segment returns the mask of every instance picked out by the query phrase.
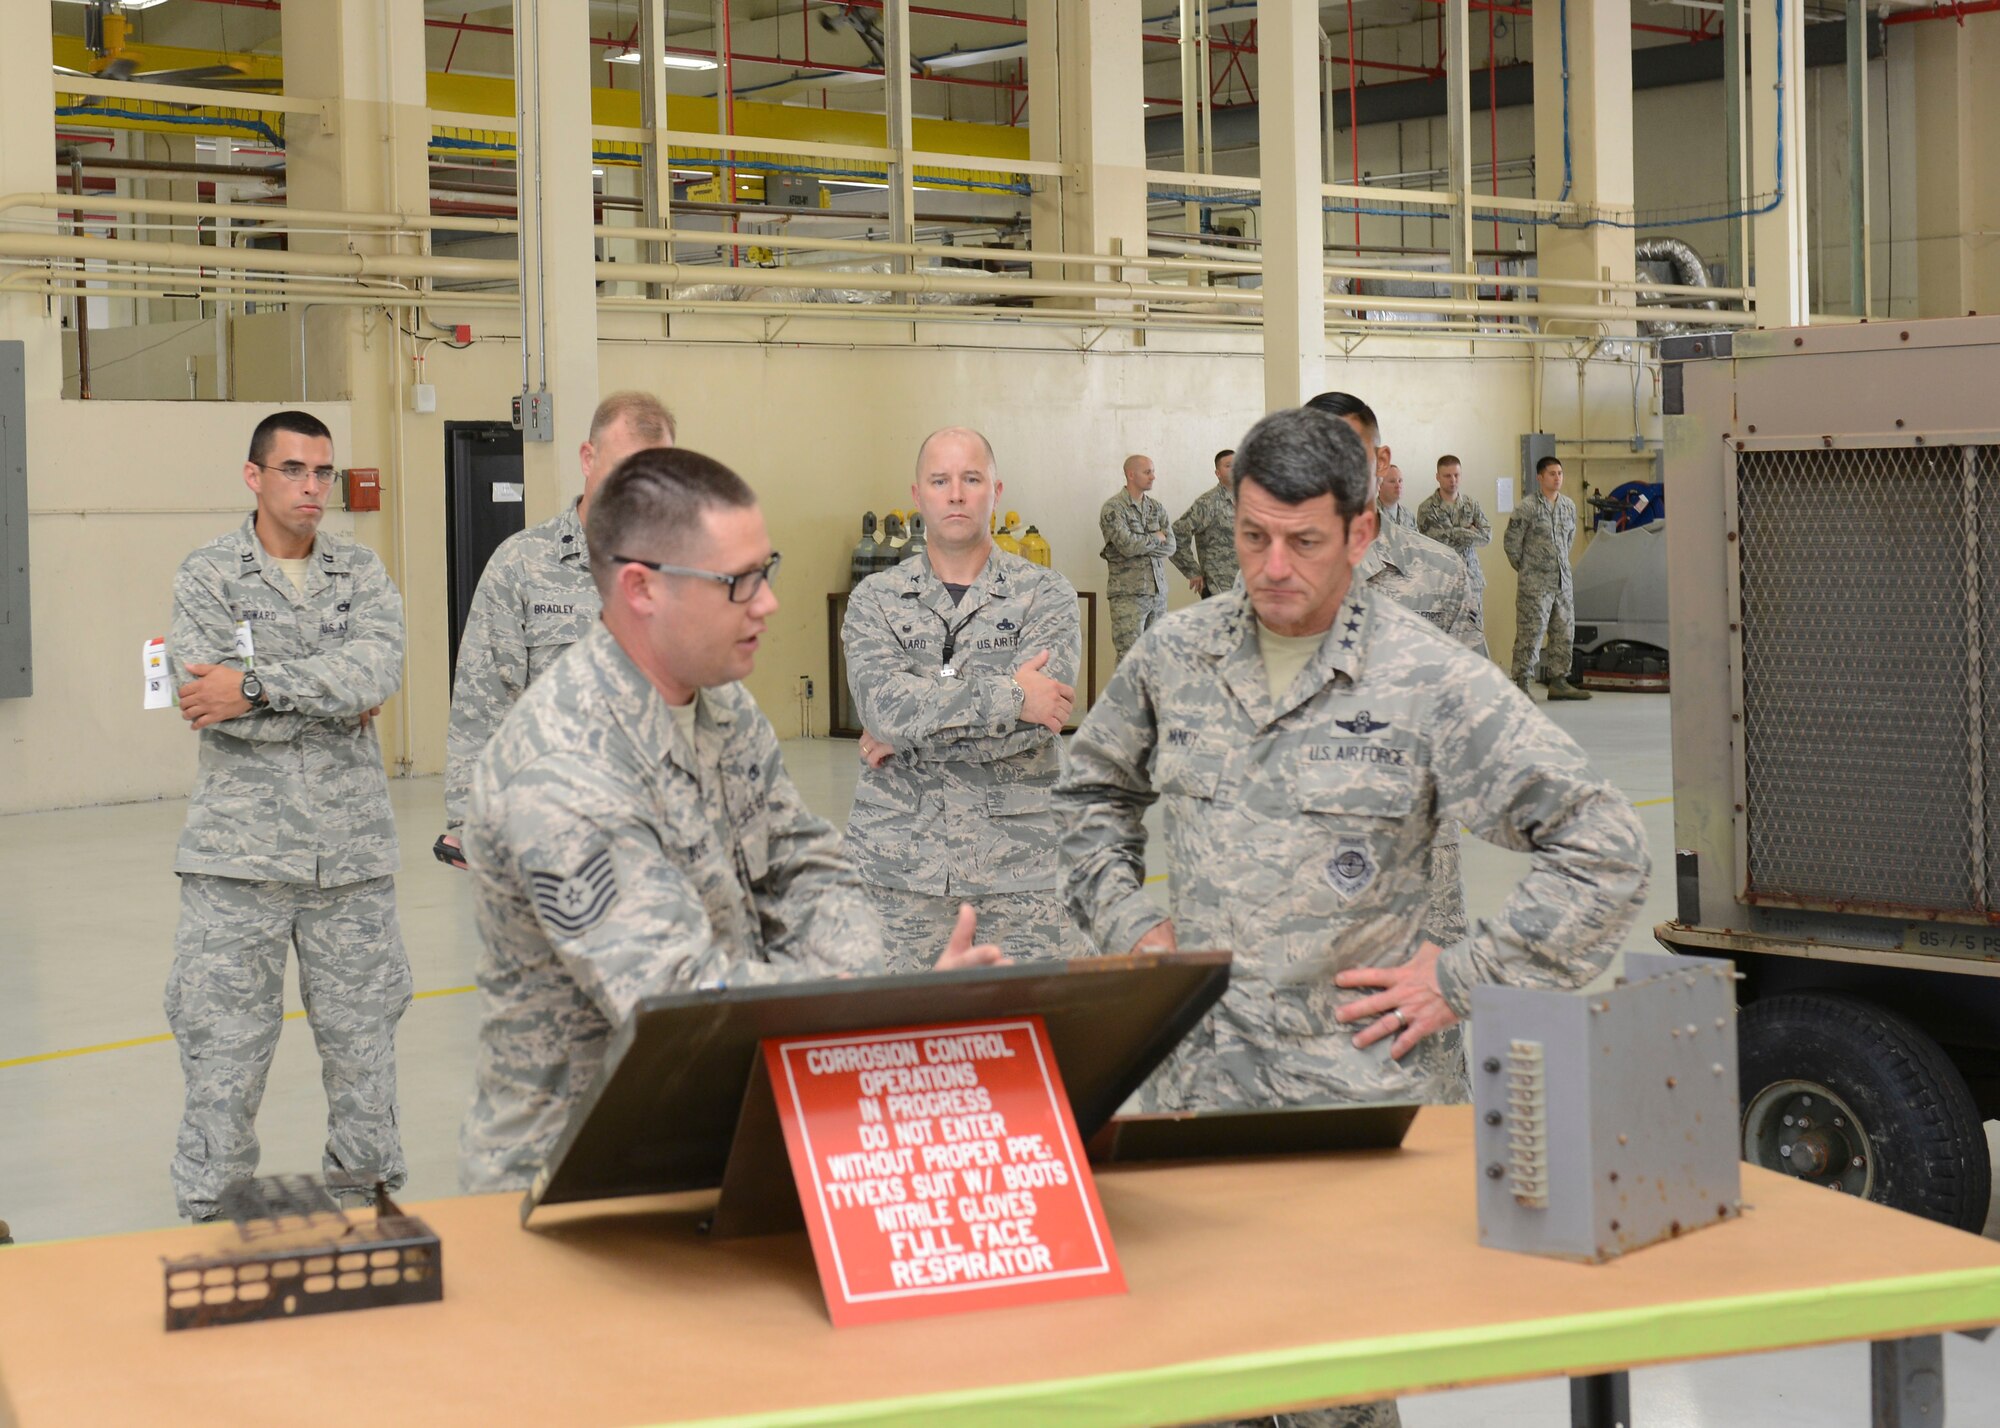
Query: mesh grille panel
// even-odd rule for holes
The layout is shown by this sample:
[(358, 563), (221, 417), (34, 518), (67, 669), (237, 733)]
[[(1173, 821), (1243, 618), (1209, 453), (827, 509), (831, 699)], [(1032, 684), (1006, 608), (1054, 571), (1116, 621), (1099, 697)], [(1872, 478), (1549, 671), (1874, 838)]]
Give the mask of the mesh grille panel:
[(1960, 910), (1979, 905), (1987, 881), (1976, 865), (1974, 782), (1972, 778), (1969, 615), (1976, 594), (1967, 553), (1963, 453), (1955, 448), (1756, 452), (1738, 456), (1749, 888), (1757, 892), (1821, 902), (1865, 902), (1923, 909)]
[(1984, 734), (1985, 853), (1987, 864), (1985, 890), (1986, 908), (2000, 907), (2000, 447), (1978, 447), (1974, 456), (1980, 512), (1980, 624), (1984, 673), (1981, 718)]

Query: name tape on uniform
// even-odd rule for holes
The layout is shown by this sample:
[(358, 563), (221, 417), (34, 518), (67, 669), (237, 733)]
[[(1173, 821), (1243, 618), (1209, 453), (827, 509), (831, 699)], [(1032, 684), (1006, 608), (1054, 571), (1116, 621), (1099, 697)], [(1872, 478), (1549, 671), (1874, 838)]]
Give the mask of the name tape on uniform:
[(920, 1027), (863, 1034), (766, 1040), (764, 1054), (832, 1321), (840, 1326), (1124, 1292), (1126, 1287), (1041, 1018), (1026, 1018)]

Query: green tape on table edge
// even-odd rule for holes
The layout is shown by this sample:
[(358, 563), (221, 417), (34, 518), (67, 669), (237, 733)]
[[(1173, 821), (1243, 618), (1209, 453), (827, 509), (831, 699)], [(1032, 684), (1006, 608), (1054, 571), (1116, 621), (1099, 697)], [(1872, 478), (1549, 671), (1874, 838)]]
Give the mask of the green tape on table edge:
[[(1667, 1362), (1770, 1351), (1844, 1341), (1898, 1338), (2000, 1323), (2000, 1269), (1949, 1272), (1859, 1284), (1673, 1304), (1320, 1345), (1183, 1363), (1152, 1369), (830, 1405), (685, 1422), (676, 1428), (832, 1428), (836, 1425), (1018, 1425), (1031, 1409), (1035, 1424), (1071, 1428), (1227, 1419), (1284, 1406), (1365, 1401), (1473, 1384), (1608, 1371)], [(869, 1329), (856, 1329), (857, 1352)]]

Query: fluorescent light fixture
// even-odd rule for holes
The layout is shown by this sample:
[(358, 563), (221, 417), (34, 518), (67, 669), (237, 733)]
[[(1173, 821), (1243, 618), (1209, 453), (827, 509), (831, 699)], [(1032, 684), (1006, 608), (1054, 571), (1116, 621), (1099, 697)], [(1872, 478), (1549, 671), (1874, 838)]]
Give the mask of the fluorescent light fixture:
[(598, 177), (604, 176), (606, 170), (601, 167), (593, 167), (591, 170), (592, 175)]
[[(677, 53), (668, 53), (663, 56), (663, 64), (669, 68), (690, 71), (709, 71), (718, 68), (717, 60), (701, 56)], [(628, 49), (620, 53), (607, 56), (608, 62), (637, 65), (640, 61), (640, 51)]]

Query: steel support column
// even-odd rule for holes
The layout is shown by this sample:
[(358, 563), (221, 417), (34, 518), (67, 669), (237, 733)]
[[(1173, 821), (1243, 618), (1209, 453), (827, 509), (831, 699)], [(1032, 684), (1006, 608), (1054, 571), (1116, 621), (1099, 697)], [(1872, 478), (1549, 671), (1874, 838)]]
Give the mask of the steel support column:
[[(1065, 0), (1055, 6), (1062, 101), (1059, 107), (1060, 145), (1066, 167), (1063, 222), (1066, 250), (1105, 253), (1117, 251), (1143, 256), (1147, 251), (1147, 202), (1140, 0), (1092, 0), (1088, 5)], [(1077, 265), (1066, 272), (1071, 279), (1123, 278), (1127, 270), (1114, 264), (1098, 269)]]
[[(657, 136), (670, 127), (665, 58), (668, 0), (640, 0), (641, 121), (651, 138), (644, 146), (641, 185), (643, 227), (672, 228), (672, 168), (669, 148)], [(673, 262), (673, 244), (668, 240), (645, 243), (643, 250), (649, 262)], [(648, 285), (648, 296), (663, 297), (666, 291), (658, 285)]]
[(1472, 232), (1472, 173), (1470, 123), (1470, 97), (1469, 0), (1445, 0), (1441, 18), (1445, 31), (1445, 82), (1447, 118), (1447, 189), (1456, 202), (1451, 215), (1448, 243), (1453, 271), (1472, 272), (1476, 248)]
[(1320, 181), (1322, 168), (1318, 81), (1318, 5), (1311, 0), (1259, 0), (1260, 66), (1259, 143), (1263, 186), (1264, 396), (1267, 410), (1298, 406), (1323, 388), (1326, 350)]
[(591, 120), (588, 105), (559, 102), (557, 96), (588, 93), (591, 53), (588, 8), (558, 0), (516, 0), (519, 214), (525, 324), (523, 378), (527, 390), (550, 392), (554, 405), (554, 440), (524, 442), (527, 520), (532, 523), (552, 516), (582, 492), (578, 453), (598, 398), (597, 334)]
[(1802, 0), (1756, 0), (1748, 16), (1751, 28), (1751, 188), (1761, 212), (1753, 220), (1752, 270), (1758, 310), (1770, 326), (1800, 326), (1809, 320), (1810, 267), (1804, 153), (1806, 147), (1804, 36), (1806, 7)]
[(1747, 286), (1750, 243), (1750, 219), (1742, 213), (1749, 207), (1744, 88), (1748, 64), (1747, 37), (1744, 12), (1745, 0), (1722, 0), (1722, 22), (1726, 196), (1730, 212), (1740, 215), (1727, 220), (1727, 280), (1730, 285)]
[(2000, 310), (2000, 246), (1990, 236), (2000, 230), (2000, 129), (2000, 92), (1991, 79), (2000, 63), (2000, 13), (1982, 12), (1915, 27), (1916, 241), (1919, 316), (1951, 316)]
[[(49, 61), (52, 45), (52, 24), (49, 6), (30, 5), (10, 14), (8, 42), (0, 47), (0, 180), (9, 192), (37, 192), (49, 189), (56, 147), (52, 77)], [(25, 394), (30, 407), (60, 399), (63, 385), (63, 352), (60, 320), (55, 306), (19, 293), (0, 296), (0, 340), (22, 340), (25, 345)], [(30, 470), (34, 470), (35, 452), (53, 449), (30, 422)]]
[[(1066, 154), (1061, 111), (1063, 68), (1061, 58), (1057, 0), (1027, 0), (1027, 92), (1030, 156), (1036, 162), (1061, 162)], [(1065, 252), (1065, 179), (1038, 174), (1029, 179), (1032, 190), (1030, 210), (1032, 248), (1043, 251)], [(1064, 272), (1059, 265), (1037, 263), (1032, 275), (1039, 280), (1059, 280)]]
[[(1634, 199), (1630, 11), (1626, 0), (1533, 0), (1533, 21), (1537, 198), (1567, 198), (1585, 222), (1540, 227), (1537, 237), (1538, 267), (1544, 277), (1629, 282), (1635, 276), (1632, 229), (1593, 221), (1629, 213)], [(1611, 335), (1637, 330), (1615, 323)]]
[[(914, 172), (908, 157), (914, 150), (911, 98), (911, 56), (908, 0), (885, 0), (880, 13), (884, 40), (884, 87), (887, 146), (895, 156), (889, 166), (888, 206), (891, 242), (906, 243), (914, 242)], [(906, 257), (891, 257), (891, 271), (908, 271), (911, 265)]]
[(1866, 0), (1848, 0), (1846, 25), (1848, 48), (1846, 68), (1849, 134), (1849, 163), (1848, 167), (1850, 303), (1852, 313), (1865, 317), (1869, 315), (1872, 286), (1872, 230), (1869, 205), (1869, 127)]

